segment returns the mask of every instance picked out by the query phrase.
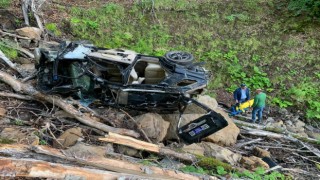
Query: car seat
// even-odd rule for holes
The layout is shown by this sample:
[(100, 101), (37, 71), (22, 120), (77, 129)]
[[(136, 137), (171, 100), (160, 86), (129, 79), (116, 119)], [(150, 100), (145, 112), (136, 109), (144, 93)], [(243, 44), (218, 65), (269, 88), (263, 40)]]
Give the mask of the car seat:
[(166, 74), (163, 68), (158, 64), (152, 63), (148, 63), (147, 67), (145, 69), (145, 84), (157, 84), (161, 82), (166, 76)]

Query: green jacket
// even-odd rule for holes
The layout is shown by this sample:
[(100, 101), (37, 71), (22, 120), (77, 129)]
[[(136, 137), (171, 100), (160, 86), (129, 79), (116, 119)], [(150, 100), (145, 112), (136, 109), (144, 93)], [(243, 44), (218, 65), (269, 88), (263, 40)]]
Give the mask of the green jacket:
[(261, 107), (265, 107), (266, 95), (266, 94), (262, 92), (258, 94), (257, 94), (254, 99), (254, 103), (253, 103), (252, 107), (256, 107), (260, 108)]

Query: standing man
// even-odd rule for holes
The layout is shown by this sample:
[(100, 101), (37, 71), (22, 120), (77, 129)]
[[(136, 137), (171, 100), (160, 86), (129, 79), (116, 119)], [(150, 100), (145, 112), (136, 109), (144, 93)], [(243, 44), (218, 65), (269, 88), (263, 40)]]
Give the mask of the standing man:
[(252, 121), (250, 122), (255, 123), (256, 119), (256, 115), (258, 112), (258, 123), (260, 124), (262, 121), (262, 113), (265, 106), (266, 96), (266, 94), (262, 92), (262, 88), (261, 90), (260, 88), (256, 90), (257, 95), (255, 96), (253, 106), (252, 104), (253, 109), (252, 114)]
[(242, 103), (248, 101), (250, 98), (250, 92), (249, 88), (248, 88), (245, 86), (247, 85), (242, 83), (239, 88), (238, 88), (233, 92), (234, 98), (237, 104), (238, 103)]

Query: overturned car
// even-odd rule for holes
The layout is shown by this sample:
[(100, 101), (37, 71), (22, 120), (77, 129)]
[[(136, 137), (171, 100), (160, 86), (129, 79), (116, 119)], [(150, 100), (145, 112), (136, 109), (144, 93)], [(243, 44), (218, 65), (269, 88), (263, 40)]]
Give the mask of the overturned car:
[(71, 94), (77, 96), (82, 99), (99, 98), (104, 104), (115, 107), (120, 107), (143, 111), (151, 111), (165, 113), (180, 112), (180, 118), (186, 109), (191, 109), (198, 113), (201, 112), (202, 116), (180, 127), (180, 121), (178, 124), (177, 133), (181, 139), (188, 143), (198, 142), (203, 138), (223, 128), (228, 125), (227, 121), (223, 117), (206, 106), (192, 99), (191, 96), (201, 93), (207, 84), (207, 73), (201, 65), (193, 63), (193, 57), (190, 53), (176, 51), (168, 52), (164, 57), (143, 55), (130, 50), (98, 48), (89, 43), (77, 42), (65, 42), (57, 46), (49, 48), (39, 48), (35, 50), (35, 55), (37, 63), (38, 75), (37, 87), (43, 92), (48, 93)]

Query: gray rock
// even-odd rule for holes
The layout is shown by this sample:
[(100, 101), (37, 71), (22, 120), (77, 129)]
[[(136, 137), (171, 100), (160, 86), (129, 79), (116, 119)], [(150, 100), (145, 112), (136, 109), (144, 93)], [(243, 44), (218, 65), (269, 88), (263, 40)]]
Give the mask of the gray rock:
[(207, 156), (213, 157), (221, 161), (226, 162), (232, 165), (237, 165), (240, 160), (242, 156), (242, 155), (235, 153), (227, 149), (212, 143), (207, 142), (203, 142), (200, 144), (204, 147), (205, 151), (204, 153), (206, 157)]
[(64, 150), (64, 153), (71, 156), (76, 156), (80, 158), (98, 157), (104, 157), (106, 154), (106, 147), (102, 146), (97, 146), (86, 144), (81, 142), (77, 142), (74, 146), (72, 146), (66, 150)]
[[(75, 128), (71, 128), (67, 130), (56, 139), (60, 142), (59, 143), (55, 141), (54, 140), (53, 147), (58, 148), (64, 148), (69, 147), (77, 143), (78, 139), (82, 137), (83, 136), (82, 131), (83, 130), (79, 127)], [(63, 147), (60, 146), (63, 145)]]
[(121, 145), (118, 145), (118, 150), (120, 154), (122, 154), (135, 157), (139, 157), (140, 155), (139, 153), (140, 151), (136, 149), (129, 147)]
[(217, 103), (216, 99), (213, 98), (207, 95), (199, 95), (197, 99), (199, 102), (205, 105), (214, 110), (215, 109), (218, 107), (218, 103)]
[(165, 168), (178, 170), (179, 169), (185, 166), (184, 165), (184, 164), (180, 162), (173, 159), (168, 159), (170, 158), (166, 157), (159, 162), (161, 166), (161, 167)]
[(184, 147), (182, 149), (183, 151), (189, 153), (199, 155), (204, 156), (204, 148), (199, 145), (195, 143), (194, 144), (188, 145), (184, 145)]
[(216, 143), (223, 146), (232, 146), (236, 143), (237, 139), (238, 134), (239, 136), (240, 130), (236, 125), (235, 125), (233, 121), (226, 112), (219, 108), (216, 108), (215, 111), (216, 112), (220, 114), (227, 120), (228, 124), (226, 127), (211, 135), (204, 139), (204, 141), (208, 141), (211, 142)]
[(167, 133), (170, 123), (164, 120), (161, 116), (161, 115), (154, 113), (149, 113), (138, 116), (136, 116), (135, 119), (138, 125), (141, 129), (143, 129), (147, 136), (155, 142), (160, 142), (163, 140)]
[(40, 40), (41, 38), (42, 31), (38, 28), (34, 27), (23, 27), (25, 28), (16, 29), (16, 32), (21, 36), (27, 37), (31, 39)]

